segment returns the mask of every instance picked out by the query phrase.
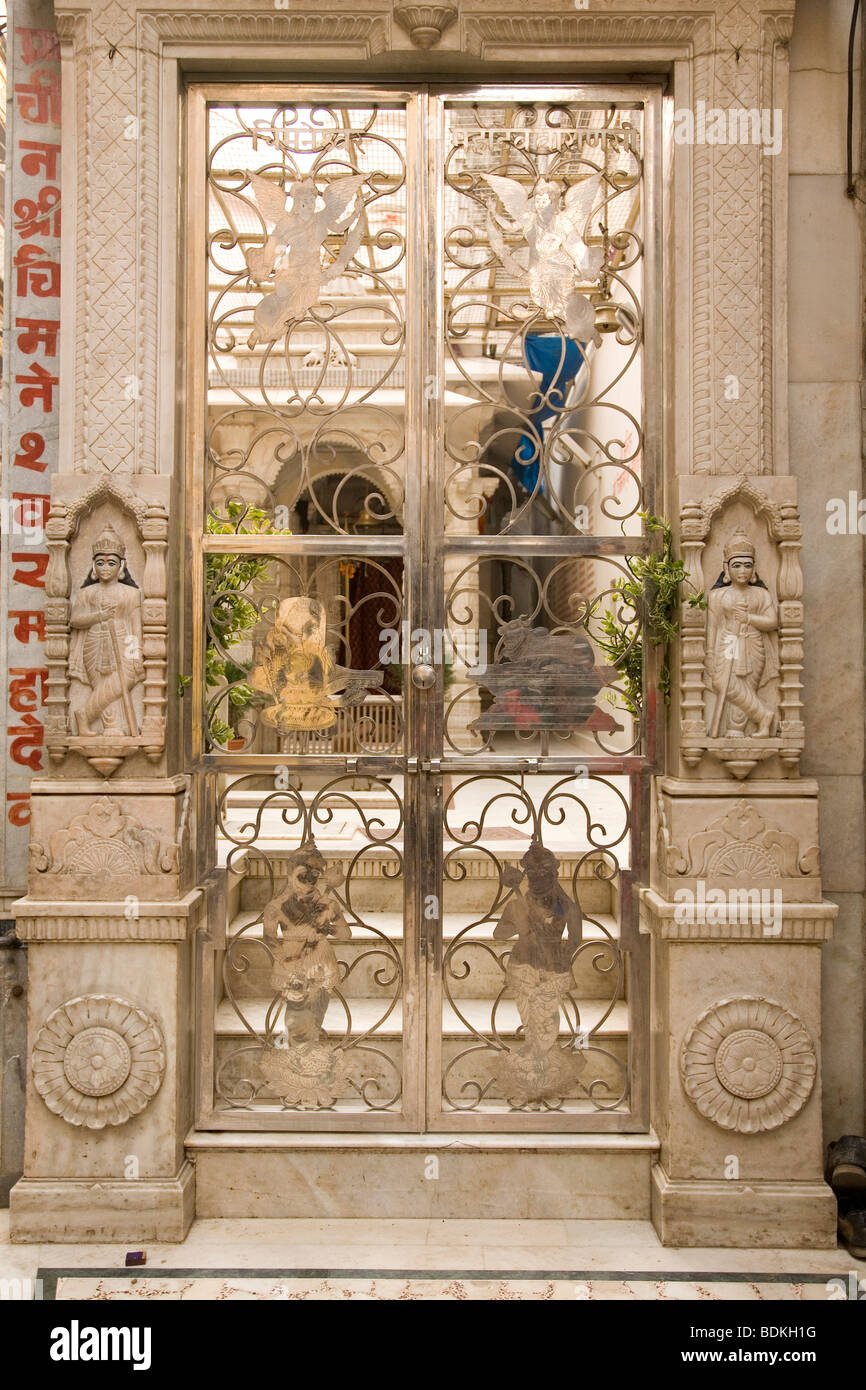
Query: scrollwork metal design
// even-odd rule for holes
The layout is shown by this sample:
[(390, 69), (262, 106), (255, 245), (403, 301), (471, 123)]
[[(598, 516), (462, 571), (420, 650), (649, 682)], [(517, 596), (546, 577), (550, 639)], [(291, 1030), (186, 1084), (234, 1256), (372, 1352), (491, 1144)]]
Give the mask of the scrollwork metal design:
[[(638, 513), (643, 509), (643, 117), (639, 104), (437, 96), (428, 109), (445, 109), (441, 187), (407, 177), (407, 149), (420, 150), (415, 101), (334, 91), (334, 101), (263, 99), (259, 88), (248, 103), (214, 99), (207, 113), (207, 422), (204, 434), (204, 656), (205, 761), (224, 778), (216, 813), (231, 910), (204, 957), (217, 976), (214, 1048), (202, 1065), (212, 1124), (233, 1128), (396, 1128), (424, 1123), (479, 1130), (491, 1114), (522, 1129), (621, 1127), (645, 1104), (633, 1077), (634, 916), (626, 886), (641, 837), (633, 835), (632, 804), (650, 740), (626, 699), (641, 623), (620, 590), (632, 545), (645, 551)], [(438, 276), (446, 309), (432, 348), (407, 348), (407, 320), (432, 306)], [(437, 422), (444, 430), (444, 475), (437, 493), (408, 475), (407, 436), (439, 477)], [(409, 222), (431, 209), (430, 236), (410, 268)], [(623, 637), (610, 666), (602, 639), (612, 624)], [(531, 752), (543, 765), (534, 776), (517, 771)]]
[[(232, 737), (235, 752), (399, 752), (402, 746), (404, 725), (402, 697), (382, 687), (384, 669), (358, 670), (352, 632), (367, 627), (375, 636), (368, 660), (375, 662), (381, 644), (380, 631), (400, 631), (403, 605), (400, 571), (368, 556), (317, 557), (310, 555), (295, 560), (259, 554), (247, 571), (241, 556), (218, 555), (205, 593), (206, 685), (205, 719), (211, 748), (225, 752)], [(354, 595), (351, 582), (359, 570), (369, 582)], [(377, 710), (365, 698), (365, 690), (375, 697)]]
[[(387, 781), (376, 781), (378, 807), (374, 814), (362, 804), (350, 778), (337, 776), (314, 793), (305, 793), (298, 783), (256, 799), (254, 820), (244, 820), (241, 808), (231, 806), (258, 777), (249, 775), (235, 781), (220, 799), (219, 831), (229, 845), (228, 868), (241, 882), (241, 901), (260, 904), (241, 911), (230, 928), (222, 964), (222, 1052), (215, 1073), (216, 1102), (225, 1109), (333, 1110), (350, 1113), (398, 1108), (402, 1092), (401, 1028), (383, 1033), (386, 1024), (402, 1007), (404, 969), (401, 935), (376, 924), (375, 914), (356, 902), (357, 891), (370, 869), (378, 880), (402, 889), (404, 819), (400, 797)], [(366, 841), (344, 860), (332, 851), (322, 854), (315, 837), (324, 839), (340, 814), (349, 814)], [(277, 824), (291, 828), (289, 848), (272, 839)], [(245, 1035), (254, 1043), (238, 1044)]]
[(209, 285), (207, 330), (209, 363), (207, 508), (217, 523), (236, 523), (238, 510), (255, 506), (273, 519), (301, 508), (304, 524), (320, 532), (347, 533), (358, 514), (371, 529), (399, 530), (403, 501), (406, 208), (406, 120), (404, 107), (338, 103), (318, 106), (217, 104), (210, 106), (207, 168)]
[[(444, 861), (445, 887), (469, 882), (473, 861), (487, 865), (486, 875), (470, 879), (486, 886), (488, 900), (471, 910), (470, 919), (445, 936), (442, 972), (445, 1009), (442, 1093), (446, 1112), (498, 1109), (555, 1111), (616, 1110), (628, 1097), (628, 1070), (621, 1039), (614, 1040), (608, 1025), (617, 1006), (623, 1007), (624, 955), (609, 914), (581, 906), (578, 881), (610, 883), (620, 867), (613, 849), (629, 841), (630, 804), (613, 778), (560, 777), (535, 796), (524, 778), (500, 774), (463, 778), (446, 799), (443, 814), (447, 848)], [(544, 845), (563, 825), (566, 800), (583, 810), (586, 848), (569, 855), (573, 862), (568, 890), (564, 885), (561, 840), (555, 853)], [(523, 837), (527, 849), (493, 852), (488, 842), (497, 833)], [(480, 791), (486, 796), (480, 809), (465, 815)]]
[(533, 530), (598, 533), (636, 517), (643, 503), (640, 350), (643, 331), (640, 197), (643, 169), (639, 113), (617, 107), (591, 108), (564, 103), (496, 104), (446, 102), (445, 207), (444, 249), (448, 374), (465, 400), (446, 411), (447, 530), (469, 532), (484, 513), (487, 533), (523, 529), (531, 513)]
[[(573, 557), (523, 558), (492, 552), (483, 558), (488, 576), (495, 565), (496, 582), (482, 577), (479, 559), (448, 561), (445, 613), (452, 665), (443, 718), (446, 751), (472, 757), (492, 752), (575, 752), (575, 756), (626, 755), (637, 750), (643, 731), (626, 707), (624, 681), (619, 669), (609, 665), (596, 639), (606, 610), (633, 632), (619, 664), (639, 639), (639, 620), (616, 585), (630, 574), (623, 560), (597, 552)], [(477, 651), (491, 654), (485, 664), (473, 666)]]

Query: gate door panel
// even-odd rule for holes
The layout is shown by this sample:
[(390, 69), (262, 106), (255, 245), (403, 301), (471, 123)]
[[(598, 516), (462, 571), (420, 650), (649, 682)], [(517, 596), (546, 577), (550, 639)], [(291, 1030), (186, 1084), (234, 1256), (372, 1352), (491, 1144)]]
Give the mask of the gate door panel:
[(658, 99), (653, 88), (414, 91), (193, 84), (188, 98), (188, 498), (191, 548), (190, 765), (211, 776), (226, 899), (199, 950), (199, 1128), (635, 1130), (646, 1128), (646, 969), (635, 916), (659, 683), (628, 596), (629, 558), (648, 550), (641, 514), (652, 510), (658, 446), (656, 208)]

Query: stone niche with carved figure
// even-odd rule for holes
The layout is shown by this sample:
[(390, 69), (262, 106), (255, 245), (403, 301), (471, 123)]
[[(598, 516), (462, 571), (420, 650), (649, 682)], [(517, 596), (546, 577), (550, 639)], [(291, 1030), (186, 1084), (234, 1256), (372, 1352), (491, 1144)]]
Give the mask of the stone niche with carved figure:
[(165, 744), (168, 482), (158, 477), (136, 479), (136, 490), (112, 476), (60, 475), (54, 479), (46, 537), (50, 557), (46, 580), (46, 652), (48, 672), (45, 726), (47, 751), (53, 763), (63, 763), (70, 752), (80, 754), (102, 777), (108, 777), (130, 756), (141, 753), (151, 763), (160, 761)]
[(695, 588), (705, 593), (707, 609), (684, 608), (680, 678), (681, 754), (684, 765), (702, 776), (718, 775), (720, 770), (742, 781), (760, 765), (762, 776), (796, 777), (804, 742), (801, 678), (803, 655), (802, 576), (799, 555), (802, 534), (793, 478), (765, 477), (722, 483), (716, 478), (690, 478), (681, 482), (680, 528), (683, 557)]

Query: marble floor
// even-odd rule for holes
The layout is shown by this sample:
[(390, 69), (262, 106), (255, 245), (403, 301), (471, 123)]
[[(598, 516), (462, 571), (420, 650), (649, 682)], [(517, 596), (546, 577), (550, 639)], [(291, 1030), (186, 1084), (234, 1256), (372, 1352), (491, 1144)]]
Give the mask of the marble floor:
[(125, 1245), (11, 1245), (8, 1236), (8, 1211), (0, 1212), (0, 1280), (19, 1280), (23, 1297), (33, 1297), (37, 1278), (42, 1280), (41, 1296), (62, 1299), (153, 1298), (180, 1299), (512, 1299), (710, 1299), (805, 1300), (850, 1297), (852, 1287), (866, 1293), (866, 1262), (856, 1261), (845, 1251), (678, 1249), (661, 1247), (649, 1221), (488, 1220), (197, 1220), (182, 1244), (148, 1244), (144, 1269), (124, 1269)]

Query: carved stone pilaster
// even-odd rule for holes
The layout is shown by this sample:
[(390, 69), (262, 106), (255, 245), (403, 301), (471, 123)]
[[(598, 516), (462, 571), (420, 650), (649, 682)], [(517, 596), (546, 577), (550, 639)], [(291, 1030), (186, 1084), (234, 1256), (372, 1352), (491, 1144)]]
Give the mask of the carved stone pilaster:
[[(821, 946), (831, 933), (835, 903), (783, 901), (775, 923), (741, 911), (736, 885), (756, 882), (752, 871), (727, 877), (714, 866), (704, 899), (692, 889), (690, 906), (641, 888), (641, 929), (652, 938), (653, 1019), (661, 1042), (653, 1057), (653, 1123), (662, 1144), (652, 1183), (653, 1221), (664, 1243), (691, 1246), (711, 1241), (720, 1246), (835, 1247), (836, 1208), (832, 1191), (823, 1182), (820, 1064), (821, 1010)], [(757, 855), (788, 854), (788, 866), (800, 874), (803, 861), (790, 863), (790, 847), (774, 838), (763, 815), (756, 817), (752, 845)], [(689, 858), (706, 861), (700, 846), (693, 845), (689, 854), (673, 854), (666, 867), (676, 870)], [(774, 880), (766, 862), (759, 866), (759, 881), (785, 883), (784, 877)], [(709, 837), (723, 862), (725, 848), (718, 830)], [(724, 884), (724, 903), (711, 900), (710, 887)], [(706, 797), (711, 820), (719, 807)], [(735, 852), (728, 867), (743, 868)]]
[(142, 733), (145, 755), (152, 761), (159, 757), (164, 741), (167, 682), (166, 677), (168, 651), (167, 642), (167, 532), (165, 515), (160, 504), (150, 504), (141, 529), (145, 561), (142, 586), (144, 598), (143, 611), (144, 642), (143, 647), (144, 675)]
[(69, 598), (67, 526), (65, 512), (61, 515), (49, 516), (46, 526), (46, 546), (50, 554), (45, 583), (45, 653), (48, 672), (44, 719), (46, 744), (51, 757), (51, 750), (62, 746), (67, 730), (68, 684), (67, 674), (69, 647)]

